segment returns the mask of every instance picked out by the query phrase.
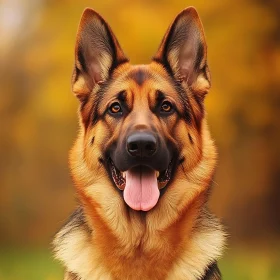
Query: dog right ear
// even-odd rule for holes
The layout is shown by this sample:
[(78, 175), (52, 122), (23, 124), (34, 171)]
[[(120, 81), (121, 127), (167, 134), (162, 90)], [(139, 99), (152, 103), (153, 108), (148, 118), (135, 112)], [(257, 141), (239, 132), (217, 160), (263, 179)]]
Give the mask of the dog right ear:
[(124, 54), (117, 40), (110, 27), (100, 15), (88, 7), (83, 13), (78, 30), (76, 41), (75, 54), (75, 65), (72, 80), (72, 89), (75, 94), (82, 102), (86, 101), (88, 97), (95, 87), (97, 85), (107, 80), (111, 73), (118, 65), (129, 61)]
[(189, 7), (178, 14), (174, 21), (167, 31), (157, 52), (153, 59), (162, 64), (168, 69), (170, 69), (175, 79), (183, 84), (182, 85), (191, 89), (195, 93), (197, 97), (203, 100), (211, 85), (209, 68), (207, 62), (207, 47), (203, 27), (197, 11), (193, 7)]

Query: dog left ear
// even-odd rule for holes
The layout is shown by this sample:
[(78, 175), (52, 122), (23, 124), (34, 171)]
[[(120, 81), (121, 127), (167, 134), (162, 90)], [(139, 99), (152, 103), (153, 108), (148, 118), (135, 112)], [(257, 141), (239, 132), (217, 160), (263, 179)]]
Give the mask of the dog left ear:
[(97, 85), (106, 81), (114, 69), (121, 64), (129, 61), (122, 50), (116, 38), (111, 29), (104, 19), (96, 12), (88, 7), (83, 13), (78, 30), (75, 51), (75, 65), (72, 80), (72, 89), (73, 91), (80, 101), (84, 102), (95, 87)]
[(153, 60), (162, 64), (171, 71), (175, 79), (181, 82), (185, 86), (189, 88), (198, 95), (203, 98), (210, 88), (210, 74), (207, 63), (207, 47), (202, 24), (197, 12), (194, 7), (189, 7), (181, 12), (175, 19), (171, 26), (169, 28), (164, 37), (156, 55), (154, 56)]

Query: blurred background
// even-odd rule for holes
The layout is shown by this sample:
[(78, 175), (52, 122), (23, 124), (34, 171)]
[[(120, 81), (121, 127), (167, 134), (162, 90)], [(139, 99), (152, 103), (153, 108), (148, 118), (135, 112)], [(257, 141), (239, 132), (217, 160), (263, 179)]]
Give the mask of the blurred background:
[(0, 280), (54, 280), (62, 279), (62, 267), (52, 259), (50, 242), (53, 236), (76, 205), (74, 189), (68, 171), (68, 152), (75, 138), (78, 128), (76, 115), (78, 103), (71, 91), (70, 85), (76, 32), (81, 14), (85, 7), (92, 7), (108, 21), (132, 63), (148, 63), (155, 52), (169, 24), (182, 9), (191, 5), (196, 7), (204, 24), (208, 46), (208, 54), (213, 86), (206, 100), (210, 129), (219, 149), (219, 160), (210, 207), (223, 221), (229, 233), (228, 247), (220, 263), (225, 280), (273, 280), (280, 279), (280, 72), (280, 1), (274, 0), (263, 1), (259, 0), (181, 1), (156, 0), (152, 1), (105, 0), (101, 1), (51, 0), (1, 0), (0, 5), (0, 145)]

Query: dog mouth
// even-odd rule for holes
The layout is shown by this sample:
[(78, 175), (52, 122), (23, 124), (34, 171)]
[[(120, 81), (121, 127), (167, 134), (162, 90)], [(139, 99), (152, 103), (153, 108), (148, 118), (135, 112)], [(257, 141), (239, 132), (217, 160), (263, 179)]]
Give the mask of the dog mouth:
[(161, 172), (144, 165), (139, 165), (131, 168), (124, 172), (119, 171), (110, 158), (110, 169), (112, 178), (115, 184), (118, 189), (123, 191), (124, 200), (132, 209), (137, 210), (148, 211), (154, 207), (157, 203), (160, 195), (160, 190), (166, 187), (170, 180), (172, 171), (173, 161), (170, 161), (167, 169)]

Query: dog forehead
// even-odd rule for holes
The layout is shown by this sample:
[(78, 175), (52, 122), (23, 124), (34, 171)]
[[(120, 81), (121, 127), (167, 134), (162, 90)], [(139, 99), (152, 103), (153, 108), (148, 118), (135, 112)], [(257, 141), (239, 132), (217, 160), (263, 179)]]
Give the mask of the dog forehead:
[(163, 66), (157, 63), (153, 62), (149, 64), (139, 65), (133, 65), (126, 63), (120, 66), (114, 71), (109, 83), (102, 91), (99, 95), (100, 99), (100, 103), (99, 104), (101, 108), (108, 105), (112, 100), (121, 99), (125, 101), (129, 108), (133, 108), (136, 103), (137, 107), (142, 106), (142, 109), (154, 107), (162, 98), (170, 98), (173, 100), (180, 111), (184, 111), (182, 99), (187, 97), (182, 97), (182, 93), (178, 91), (178, 90), (173, 79)]
[(131, 69), (127, 75), (127, 78), (133, 80), (137, 85), (141, 87), (146, 81), (153, 80), (153, 74), (150, 70), (146, 65), (142, 65), (140, 66), (135, 66)]
[(164, 84), (169, 83), (169, 86), (171, 86), (170, 79), (169, 75), (166, 72), (162, 66), (151, 63), (152, 64), (142, 65), (131, 65), (130, 69), (129, 69), (124, 78), (133, 82), (140, 87), (143, 87), (145, 84), (152, 85), (160, 86)]
[(128, 65), (125, 67), (121, 67), (115, 74), (111, 86), (114, 90), (118, 89), (126, 91), (131, 92), (134, 97), (147, 97), (147, 95), (152, 99), (155, 95), (155, 91), (160, 91), (166, 94), (171, 95), (176, 98), (177, 93), (175, 88), (174, 83), (169, 75), (163, 67), (154, 63), (144, 65)]

